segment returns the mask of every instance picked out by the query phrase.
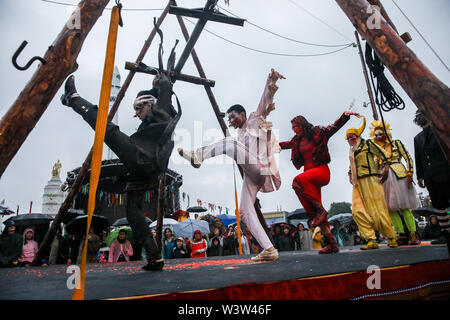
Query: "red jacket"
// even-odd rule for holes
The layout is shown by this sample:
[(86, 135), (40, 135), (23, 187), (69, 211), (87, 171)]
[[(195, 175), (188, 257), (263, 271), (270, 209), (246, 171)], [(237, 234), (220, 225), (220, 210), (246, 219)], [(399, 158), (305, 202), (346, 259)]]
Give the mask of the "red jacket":
[(195, 234), (198, 233), (202, 236), (201, 232), (197, 229), (194, 233), (194, 238), (191, 243), (191, 251), (192, 249), (191, 257), (194, 258), (200, 258), (205, 257), (207, 256), (206, 252), (208, 248), (208, 246), (206, 240), (202, 238), (199, 239), (201, 240), (197, 242), (195, 238)]
[[(314, 134), (314, 138), (309, 142), (314, 145), (314, 150), (313, 162), (318, 166), (324, 164), (328, 164), (331, 160), (328, 149), (327, 144), (330, 137), (335, 134), (338, 130), (342, 128), (350, 118), (350, 116), (347, 116), (343, 113), (338, 120), (336, 120), (334, 124), (325, 127), (321, 126), (317, 126), (313, 127)], [(300, 142), (303, 138), (296, 135), (289, 141), (285, 142), (279, 142), (281, 149), (292, 149), (291, 160), (296, 168), (296, 169), (300, 170), (305, 162), (303, 155), (300, 151)]]

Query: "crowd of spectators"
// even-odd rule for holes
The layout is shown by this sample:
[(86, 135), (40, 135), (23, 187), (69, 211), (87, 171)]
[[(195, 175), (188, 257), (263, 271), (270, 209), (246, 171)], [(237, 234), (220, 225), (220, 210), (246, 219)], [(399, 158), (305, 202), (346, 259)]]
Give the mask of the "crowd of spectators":
[[(242, 230), (239, 244), (237, 225), (231, 225), (223, 228), (215, 227), (210, 234), (202, 234), (199, 230), (195, 231), (192, 238), (183, 238), (174, 234), (171, 228), (165, 228), (161, 242), (162, 254), (165, 259), (199, 258), (238, 255), (241, 249), (244, 255), (257, 253), (262, 250), (246, 229)], [(118, 232), (118, 236), (108, 246), (106, 239), (110, 230), (106, 230), (98, 236), (91, 227), (87, 237), (87, 263), (115, 263), (146, 259), (144, 251), (141, 256), (137, 256), (133, 250), (133, 243), (127, 239), (127, 231), (122, 229)], [(31, 227), (25, 228), (23, 234), (19, 234), (13, 221), (9, 221), (6, 226), (0, 238), (0, 266), (4, 267), (19, 266), (30, 266), (38, 250), (38, 244), (35, 239), (35, 230)], [(295, 228), (291, 225), (281, 223), (275, 224), (269, 227), (275, 247), (280, 251), (309, 250), (323, 248), (324, 240), (320, 232), (320, 228), (312, 228), (310, 219), (307, 226), (299, 222)], [(61, 229), (59, 229), (53, 241), (48, 259), (44, 259), (40, 264), (80, 264), (86, 237), (81, 238), (74, 235), (62, 234)], [(336, 220), (331, 223), (331, 230), (337, 241), (339, 247), (363, 245), (365, 241), (361, 238), (357, 225), (353, 222), (344, 226)], [(420, 234), (422, 239), (431, 241), (431, 245), (442, 243), (442, 233), (436, 215), (431, 215), (427, 224)], [(153, 228), (152, 233), (156, 239), (156, 232)], [(383, 238), (379, 236), (378, 240), (383, 242)]]

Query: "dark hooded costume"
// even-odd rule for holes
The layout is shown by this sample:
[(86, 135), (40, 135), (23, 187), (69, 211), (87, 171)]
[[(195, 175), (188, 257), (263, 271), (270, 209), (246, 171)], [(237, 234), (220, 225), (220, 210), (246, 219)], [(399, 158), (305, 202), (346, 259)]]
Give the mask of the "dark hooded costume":
[[(172, 93), (172, 84), (169, 78), (162, 72), (156, 88), (139, 92), (137, 97), (149, 96), (155, 101), (146, 115), (136, 132), (131, 137), (120, 131), (119, 127), (112, 122), (108, 120), (105, 135), (105, 143), (120, 159), (128, 170), (127, 183), (125, 189), (127, 196), (126, 210), (128, 221), (132, 229), (135, 242), (134, 249), (135, 255), (139, 257), (142, 249), (144, 247), (150, 265), (158, 260), (158, 265), (155, 269), (161, 270), (163, 264), (160, 251), (147, 226), (142, 203), (144, 199), (144, 194), (151, 186), (151, 181), (157, 180), (161, 174), (165, 174), (170, 155), (175, 143), (170, 139), (181, 114), (180, 106), (176, 112), (171, 102)], [(76, 92), (72, 76), (66, 83), (66, 92), (61, 99), (64, 104), (73, 108), (95, 130), (98, 108), (94, 105), (79, 96)]]

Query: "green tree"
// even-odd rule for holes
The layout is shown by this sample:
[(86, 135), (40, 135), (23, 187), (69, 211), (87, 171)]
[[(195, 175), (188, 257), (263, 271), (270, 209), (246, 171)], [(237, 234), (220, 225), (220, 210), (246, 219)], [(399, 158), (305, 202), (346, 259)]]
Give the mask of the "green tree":
[(330, 206), (330, 208), (328, 212), (328, 217), (331, 217), (338, 214), (343, 213), (351, 213), (352, 211), (351, 207), (351, 203), (345, 202), (333, 202)]

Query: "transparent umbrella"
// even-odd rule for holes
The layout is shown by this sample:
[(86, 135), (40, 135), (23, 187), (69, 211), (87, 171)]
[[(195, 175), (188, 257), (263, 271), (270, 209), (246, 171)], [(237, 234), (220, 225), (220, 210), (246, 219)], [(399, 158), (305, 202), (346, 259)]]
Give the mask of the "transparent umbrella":
[(199, 230), (204, 236), (204, 234), (208, 234), (210, 231), (209, 227), (209, 223), (207, 221), (203, 220), (186, 219), (182, 222), (173, 225), (173, 230), (176, 236), (182, 237), (185, 238), (193, 238), (194, 231)]
[[(179, 222), (175, 220), (170, 218), (163, 218), (163, 228), (172, 226), (173, 225), (178, 223)], [(156, 220), (150, 224), (149, 228), (151, 229), (156, 228), (157, 222), (157, 220)]]

